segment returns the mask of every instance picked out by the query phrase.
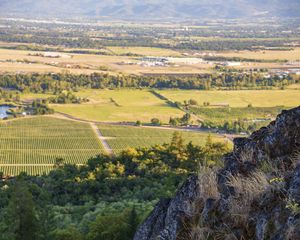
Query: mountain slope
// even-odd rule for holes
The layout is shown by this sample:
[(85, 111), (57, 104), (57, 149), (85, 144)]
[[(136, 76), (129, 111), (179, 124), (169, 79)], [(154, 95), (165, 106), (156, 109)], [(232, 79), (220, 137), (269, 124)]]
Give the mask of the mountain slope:
[(204, 239), (252, 239), (263, 240), (270, 239), (274, 240), (295, 239), (300, 239), (300, 106), (283, 112), (270, 124), (253, 133), (249, 138), (235, 138), (234, 143), (234, 148), (233, 152), (223, 156), (224, 167), (217, 171), (212, 169), (200, 168), (199, 176), (190, 176), (180, 188), (172, 199), (162, 199), (147, 218), (138, 228), (134, 240), (170, 240), (183, 239), (187, 240)]
[(268, 0), (264, 1), (256, 0), (218, 0), (214, 1), (202, 0), (195, 1), (193, 0), (184, 0), (180, 1), (172, 0), (167, 1), (149, 0), (142, 1), (136, 0), (67, 0), (63, 1), (55, 0), (0, 0), (0, 12), (1, 16), (16, 15), (20, 16), (55, 17), (105, 17), (115, 19), (143, 19), (147, 20), (156, 19), (166, 19), (170, 18), (179, 19), (190, 18), (194, 19), (211, 18), (235, 18), (252, 17), (257, 15), (282, 17), (293, 16), (299, 16), (300, 4), (299, 0), (289, 0), (285, 1), (275, 0)]

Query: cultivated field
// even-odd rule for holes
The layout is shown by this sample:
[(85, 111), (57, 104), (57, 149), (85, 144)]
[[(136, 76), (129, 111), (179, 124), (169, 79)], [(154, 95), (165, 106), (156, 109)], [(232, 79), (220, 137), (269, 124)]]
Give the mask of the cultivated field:
[[(89, 123), (85, 123), (55, 118), (47, 116), (41, 117), (33, 117), (0, 122), (0, 171), (7, 175), (16, 175), (21, 172), (26, 172), (31, 175), (43, 174), (49, 172), (54, 166), (57, 159), (61, 158), (67, 163), (82, 165), (86, 163), (88, 159), (98, 154), (105, 152), (101, 142), (92, 129)], [(111, 149), (117, 154), (126, 149), (132, 147), (149, 147), (157, 144), (170, 143), (174, 130), (168, 129), (145, 127), (122, 126), (98, 124), (98, 128)], [(202, 132), (182, 131), (181, 132), (186, 144), (191, 141), (195, 144), (200, 145), (204, 145), (209, 133)], [(225, 142), (229, 141), (221, 135), (211, 134), (213, 141)]]
[[(104, 137), (106, 137), (106, 141), (115, 153), (118, 153), (123, 150), (132, 147), (148, 147), (160, 144), (166, 143), (170, 143), (173, 134), (175, 130), (156, 128), (125, 126), (118, 126), (110, 125), (98, 124), (98, 127)], [(200, 145), (204, 145), (208, 136), (208, 133), (187, 131), (180, 131), (186, 144), (191, 141), (195, 144)], [(220, 142), (227, 141), (223, 136), (213, 134), (212, 137), (213, 141), (218, 141)]]
[(226, 122), (233, 122), (237, 120), (242, 120), (247, 123), (255, 122), (260, 124), (258, 126), (267, 125), (270, 121), (270, 120), (275, 118), (285, 107), (245, 107), (241, 108), (219, 107), (192, 107), (190, 110), (202, 119), (215, 124), (223, 124)]
[(225, 52), (219, 52), (218, 55), (226, 57), (238, 57), (245, 58), (258, 59), (263, 60), (261, 59), (272, 60), (276, 59), (285, 60), (300, 60), (300, 48), (296, 48), (294, 49), (289, 51), (271, 50), (250, 51), (239, 51), (233, 52), (235, 51)]
[[(125, 56), (127, 54), (136, 54), (146, 56), (164, 56), (179, 57), (183, 54), (174, 50), (158, 48), (140, 47), (108, 47), (108, 49), (100, 51), (107, 52), (112, 55), (83, 54), (65, 53), (61, 53), (63, 57), (56, 58), (37, 56), (32, 56), (36, 54), (44, 54), (44, 52), (24, 50), (4, 49), (0, 49), (0, 66), (1, 72), (9, 72), (13, 73), (20, 72), (37, 72), (42, 73), (68, 71), (75, 74), (90, 74), (94, 72), (104, 72), (112, 74), (124, 73), (127, 74), (192, 74), (207, 73), (211, 71), (213, 65), (205, 62), (194, 64), (179, 63), (166, 66), (149, 66), (141, 64), (140, 57), (132, 56)], [(272, 60), (276, 59), (285, 60), (299, 60), (300, 52), (300, 48), (295, 48), (295, 50), (289, 51), (272, 51), (268, 50), (262, 51), (243, 51), (215, 52), (216, 56), (235, 57)], [(274, 68), (283, 67), (282, 63), (245, 63), (237, 68)], [(65, 48), (65, 51), (81, 50), (79, 49)], [(98, 50), (88, 49), (80, 49), (92, 52)], [(124, 56), (117, 56), (123, 54)]]
[[(77, 54), (61, 53), (70, 57), (66, 58), (62, 57), (56, 58), (37, 56), (31, 56), (34, 54), (43, 54), (43, 52), (36, 51), (1, 49), (0, 47), (0, 71), (3, 72), (17, 73), (22, 72), (28, 73), (29, 72), (36, 72), (40, 73), (68, 71), (75, 74), (81, 74), (79, 73), (89, 74), (96, 72), (103, 72), (113, 74), (121, 73), (130, 74), (159, 73), (163, 74), (170, 73), (197, 73), (208, 72), (211, 67), (209, 64), (192, 64), (194, 65), (181, 64), (166, 66), (143, 66), (134, 64), (140, 62), (139, 57), (122, 56), (112, 55), (113, 56), (90, 54)], [(176, 56), (175, 51), (167, 50), (146, 48), (145, 53), (150, 53), (146, 55), (157, 56), (168, 54), (166, 55)], [(121, 47), (118, 54), (120, 54)], [(102, 70), (106, 67), (105, 71)]]
[(168, 122), (170, 117), (182, 116), (184, 113), (178, 109), (170, 106), (164, 101), (155, 96), (147, 90), (136, 90), (124, 89), (120, 90), (83, 90), (75, 94), (81, 97), (87, 97), (91, 102), (80, 104), (61, 104), (51, 105), (56, 111), (70, 115), (82, 119), (95, 121), (116, 122), (120, 122), (124, 121), (129, 122), (135, 122), (139, 120), (143, 122), (149, 122), (153, 118), (157, 118), (166, 123)]
[(246, 107), (250, 104), (255, 107), (272, 107), (277, 106), (294, 107), (300, 105), (300, 90), (251, 90), (229, 91), (209, 91), (187, 90), (160, 90), (159, 93), (169, 99), (173, 101), (177, 101), (182, 102), (185, 100), (193, 99), (197, 101), (200, 106), (205, 102), (209, 102), (211, 106), (212, 105), (225, 105), (229, 104), (230, 107)]
[(166, 57), (168, 56), (177, 57), (181, 56), (181, 53), (174, 50), (162, 48), (144, 47), (108, 47), (108, 49), (116, 54), (126, 54), (130, 53), (133, 54), (137, 54), (147, 56), (162, 56)]
[(51, 170), (57, 158), (63, 158), (66, 163), (79, 164), (85, 164), (89, 158), (103, 152), (102, 144), (89, 124), (47, 117), (36, 117), (32, 118), (28, 118), (2, 122), (0, 124), (0, 169), (4, 174), (15, 175), (25, 170), (28, 174), (40, 174)]

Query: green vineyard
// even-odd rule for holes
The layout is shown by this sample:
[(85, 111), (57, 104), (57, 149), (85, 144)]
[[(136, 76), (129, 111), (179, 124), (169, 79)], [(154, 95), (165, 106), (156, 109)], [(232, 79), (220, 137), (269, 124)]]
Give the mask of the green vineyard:
[[(116, 126), (112, 125), (98, 124), (98, 127), (104, 137), (105, 137), (108, 144), (116, 154), (127, 148), (132, 147), (148, 147), (153, 146), (159, 144), (170, 143), (174, 130), (170, 129), (148, 128), (144, 127), (124, 126)], [(185, 143), (192, 142), (197, 145), (201, 145), (205, 144), (208, 134), (209, 133), (186, 131), (181, 131), (183, 139), (185, 140)], [(225, 141), (224, 137), (217, 135), (211, 134), (213, 141)]]
[(32, 175), (41, 174), (45, 172), (50, 172), (57, 158), (62, 158), (65, 163), (80, 164), (84, 164), (91, 157), (103, 152), (102, 144), (88, 123), (83, 123), (49, 117), (36, 117), (32, 118), (19, 119), (0, 123), (0, 170), (6, 175), (16, 175), (23, 171)]
[[(102, 144), (95, 132), (91, 127), (89, 123), (85, 123), (44, 116), (20, 119), (9, 121), (4, 121), (0, 123), (0, 171), (7, 175), (14, 176), (21, 172), (26, 172), (31, 175), (39, 175), (49, 172), (54, 166), (57, 159), (61, 158), (66, 163), (81, 165), (86, 163), (88, 159), (98, 154), (105, 152)], [(117, 154), (130, 147), (149, 147), (158, 144), (169, 143), (175, 130), (125, 126), (121, 126), (102, 124), (97, 124), (98, 128), (113, 152)], [(186, 144), (191, 141), (195, 144), (202, 145), (205, 143), (208, 133), (181, 131)], [(218, 141), (224, 141), (223, 136), (212, 135), (213, 140)]]

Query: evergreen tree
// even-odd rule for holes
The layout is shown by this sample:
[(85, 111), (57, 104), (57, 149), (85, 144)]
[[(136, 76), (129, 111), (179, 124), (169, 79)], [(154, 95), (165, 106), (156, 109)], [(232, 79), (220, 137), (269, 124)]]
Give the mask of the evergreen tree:
[(9, 236), (13, 236), (13, 239), (18, 240), (35, 240), (37, 237), (37, 221), (34, 204), (31, 193), (29, 191), (27, 186), (23, 180), (18, 179), (14, 185), (11, 190), (11, 196), (9, 204), (6, 210), (5, 219), (7, 228), (6, 229), (6, 234)]
[(134, 236), (134, 235), (139, 224), (138, 216), (135, 208), (133, 207), (129, 213), (128, 220), (128, 235), (132, 240)]

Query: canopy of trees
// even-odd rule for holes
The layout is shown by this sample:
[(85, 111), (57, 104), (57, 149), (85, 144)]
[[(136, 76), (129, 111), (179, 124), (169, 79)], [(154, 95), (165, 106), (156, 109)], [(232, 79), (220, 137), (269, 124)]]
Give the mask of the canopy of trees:
[(179, 133), (174, 133), (170, 143), (150, 148), (130, 149), (123, 152), (119, 156), (113, 157), (103, 155), (95, 157), (89, 160), (86, 166), (78, 167), (68, 164), (63, 164), (63, 160), (59, 159), (55, 169), (46, 175), (38, 176), (29, 176), (22, 174), (16, 178), (8, 179), (0, 182), (0, 223), (1, 239), (10, 240), (14, 239), (31, 240), (35, 239), (76, 240), (97, 240), (102, 239), (131, 240), (137, 226), (147, 215), (159, 198), (172, 196), (180, 183), (191, 173), (195, 173), (201, 165), (214, 167), (220, 164), (220, 156), (230, 150), (226, 144), (218, 143), (213, 143), (209, 136), (205, 147), (196, 146), (191, 143), (185, 144)]

